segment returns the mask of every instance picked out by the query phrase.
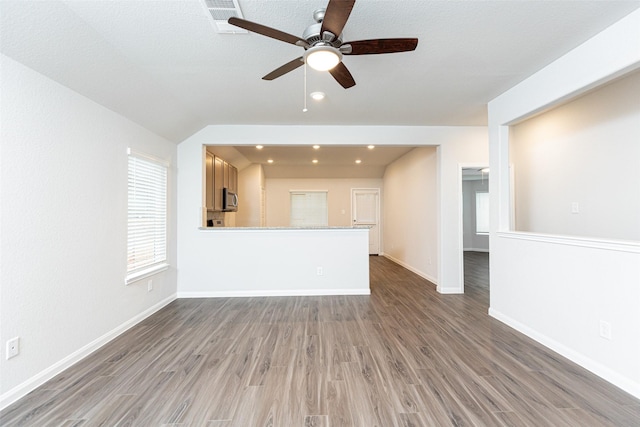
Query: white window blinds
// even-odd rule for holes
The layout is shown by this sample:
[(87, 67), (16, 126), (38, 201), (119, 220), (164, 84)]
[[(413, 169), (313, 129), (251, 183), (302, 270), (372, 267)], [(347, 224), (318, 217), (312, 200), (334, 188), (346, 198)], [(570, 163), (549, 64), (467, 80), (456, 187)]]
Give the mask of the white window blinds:
[(490, 214), (489, 209), (489, 192), (476, 192), (476, 234), (489, 234), (489, 218)]
[(167, 165), (130, 151), (128, 158), (128, 221), (127, 252), (127, 283), (166, 267), (167, 251), (167, 180), (168, 170)]
[(294, 227), (315, 226), (328, 226), (327, 191), (290, 191), (290, 225)]

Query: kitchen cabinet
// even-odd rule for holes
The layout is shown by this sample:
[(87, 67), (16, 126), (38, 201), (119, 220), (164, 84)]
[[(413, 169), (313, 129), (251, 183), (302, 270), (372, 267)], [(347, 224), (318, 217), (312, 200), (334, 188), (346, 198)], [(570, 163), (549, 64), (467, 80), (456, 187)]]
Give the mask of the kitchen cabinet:
[(223, 211), (223, 188), (228, 188), (232, 193), (237, 193), (238, 181), (238, 171), (236, 167), (230, 164), (223, 159), (209, 152), (206, 152), (206, 175), (205, 204), (207, 211)]
[(223, 186), (226, 188), (229, 188), (229, 165), (225, 160), (224, 165), (224, 173), (223, 171), (224, 182)]
[(229, 188), (231, 192), (236, 193), (238, 192), (238, 171), (236, 167), (232, 165), (229, 165), (229, 177), (228, 188)]
[(206, 167), (205, 204), (207, 211), (213, 211), (214, 209), (214, 157), (215, 156), (208, 152), (206, 154)]
[(224, 183), (224, 166), (226, 163), (223, 159), (217, 156), (214, 156), (214, 165), (213, 172), (214, 178), (212, 187), (213, 189), (213, 200), (214, 198), (213, 209), (215, 211), (223, 211), (223, 198), (222, 198)]
[(238, 181), (238, 172), (236, 167), (224, 161), (224, 187), (230, 189), (228, 190), (234, 193), (237, 193)]

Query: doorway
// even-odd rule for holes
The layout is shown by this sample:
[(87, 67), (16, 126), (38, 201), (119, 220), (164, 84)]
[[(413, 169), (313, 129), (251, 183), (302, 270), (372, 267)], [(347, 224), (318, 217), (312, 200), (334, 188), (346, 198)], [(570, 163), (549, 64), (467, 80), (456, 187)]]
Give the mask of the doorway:
[[(465, 165), (461, 170), (461, 195), (460, 242), (460, 257), (461, 275), (465, 292), (468, 285), (480, 284), (480, 280), (474, 280), (475, 272), (488, 270), (489, 238), (489, 168), (485, 165)], [(483, 285), (488, 287), (488, 281), (482, 279)]]
[(378, 255), (380, 246), (379, 206), (380, 202), (380, 189), (352, 189), (352, 222), (354, 226), (369, 226), (369, 255)]

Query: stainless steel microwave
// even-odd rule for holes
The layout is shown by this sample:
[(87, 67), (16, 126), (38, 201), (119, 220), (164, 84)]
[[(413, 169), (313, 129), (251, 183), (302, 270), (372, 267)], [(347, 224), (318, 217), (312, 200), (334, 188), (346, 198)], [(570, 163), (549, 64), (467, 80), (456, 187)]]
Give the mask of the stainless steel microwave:
[(226, 187), (223, 190), (223, 198), (222, 196), (223, 204), (223, 211), (233, 212), (237, 211), (238, 205), (238, 197), (236, 193), (231, 191)]

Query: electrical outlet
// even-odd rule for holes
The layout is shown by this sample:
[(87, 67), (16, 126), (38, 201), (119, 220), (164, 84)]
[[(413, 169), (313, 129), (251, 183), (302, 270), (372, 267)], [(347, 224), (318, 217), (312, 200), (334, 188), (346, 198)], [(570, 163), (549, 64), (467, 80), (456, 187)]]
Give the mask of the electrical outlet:
[(323, 274), (323, 268), (321, 267), (317, 267), (317, 274), (318, 276), (322, 276)]
[(153, 289), (153, 282), (152, 280), (148, 280), (147, 287), (148, 292), (151, 292)]
[(610, 340), (612, 339), (611, 327), (610, 323), (603, 320), (601, 320), (600, 323), (600, 336), (605, 339)]
[(15, 337), (15, 338), (8, 340), (6, 344), (6, 358), (7, 360), (12, 358), (18, 356), (20, 351), (20, 339), (19, 337)]

